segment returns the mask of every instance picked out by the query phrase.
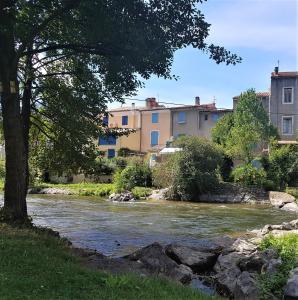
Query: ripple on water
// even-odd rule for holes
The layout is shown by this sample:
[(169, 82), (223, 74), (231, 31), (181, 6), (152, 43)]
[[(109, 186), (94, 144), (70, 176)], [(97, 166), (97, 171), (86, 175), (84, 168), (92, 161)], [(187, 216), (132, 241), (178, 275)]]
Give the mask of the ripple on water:
[(36, 224), (50, 227), (60, 232), (62, 236), (68, 237), (76, 246), (93, 248), (105, 254), (118, 256), (126, 254), (137, 248), (156, 241), (163, 243), (178, 242), (191, 245), (196, 244), (203, 238), (208, 238), (238, 232), (243, 232), (263, 226), (269, 223), (276, 224), (294, 219), (296, 215), (266, 206), (262, 206), (231, 204), (211, 204), (158, 201), (144, 201), (132, 203), (115, 203), (108, 201), (85, 197), (80, 199), (76, 196), (59, 196), (40, 195), (28, 197), (28, 213), (33, 216), (33, 220)]

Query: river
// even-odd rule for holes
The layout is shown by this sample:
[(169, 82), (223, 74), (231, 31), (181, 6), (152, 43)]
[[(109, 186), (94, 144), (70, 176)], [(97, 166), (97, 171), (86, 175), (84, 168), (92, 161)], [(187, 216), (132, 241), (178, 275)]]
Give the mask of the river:
[(252, 229), (259, 228), (268, 223), (275, 224), (294, 219), (296, 215), (267, 206), (257, 205), (231, 204), (212, 204), (165, 201), (146, 201), (131, 203), (114, 203), (103, 199), (99, 200), (92, 197), (87, 197), (52, 195), (36, 195), (28, 197), (28, 210), (35, 224), (49, 227), (60, 232), (61, 236), (66, 237), (72, 241), (75, 246), (95, 249), (107, 255), (118, 256), (126, 254), (139, 247), (147, 245), (155, 241), (163, 243), (177, 242), (192, 245), (197, 244), (199, 240), (217, 236), (238, 234)]

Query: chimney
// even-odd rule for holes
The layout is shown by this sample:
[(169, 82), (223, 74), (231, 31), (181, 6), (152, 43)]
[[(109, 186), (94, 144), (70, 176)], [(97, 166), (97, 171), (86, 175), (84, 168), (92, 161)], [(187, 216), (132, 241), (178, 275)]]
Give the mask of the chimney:
[(201, 97), (197, 96), (195, 98), (195, 105), (200, 105), (200, 98)]
[(146, 107), (152, 109), (150, 108), (158, 107), (158, 102), (157, 104), (156, 98), (147, 98), (146, 101)]
[(278, 65), (277, 67), (274, 68), (274, 72), (277, 76), (278, 75), (279, 69)]

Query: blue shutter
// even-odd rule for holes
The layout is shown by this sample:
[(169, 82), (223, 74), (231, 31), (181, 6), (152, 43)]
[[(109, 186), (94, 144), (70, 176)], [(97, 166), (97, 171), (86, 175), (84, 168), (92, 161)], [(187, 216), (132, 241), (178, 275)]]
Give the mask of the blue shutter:
[(159, 113), (152, 113), (152, 123), (158, 123), (159, 121)]
[(158, 145), (159, 133), (158, 131), (152, 131), (151, 134), (151, 146), (155, 146)]
[(122, 125), (128, 125), (128, 116), (122, 116)]
[(212, 113), (211, 117), (212, 121), (217, 122), (219, 118), (219, 115), (216, 113)]
[(104, 116), (102, 121), (104, 126), (105, 124), (107, 126), (109, 121), (109, 117), (108, 116)]
[(178, 123), (186, 123), (186, 112), (178, 112)]
[(108, 149), (108, 158), (114, 158), (116, 153), (115, 150), (116, 149)]
[(116, 145), (116, 142), (117, 140), (115, 136), (108, 136), (106, 137), (99, 137), (99, 145)]

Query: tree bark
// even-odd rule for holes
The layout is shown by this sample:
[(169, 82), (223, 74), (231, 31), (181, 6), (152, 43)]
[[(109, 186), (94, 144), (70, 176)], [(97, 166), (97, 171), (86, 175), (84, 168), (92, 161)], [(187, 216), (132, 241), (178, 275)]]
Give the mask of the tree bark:
[(2, 89), (1, 100), (4, 138), (5, 142), (6, 164), (6, 171), (4, 195), (4, 214), (11, 219), (16, 220), (23, 220), (27, 219), (26, 193), (24, 192), (26, 188), (26, 173), (25, 164), (26, 158), (24, 154), (24, 140), (22, 120), (19, 95), (19, 91), (17, 77), (17, 71), (18, 61), (15, 49), (14, 32), (15, 18), (14, 14), (15, 6), (15, 1), (3, 0), (0, 4), (0, 80)]

